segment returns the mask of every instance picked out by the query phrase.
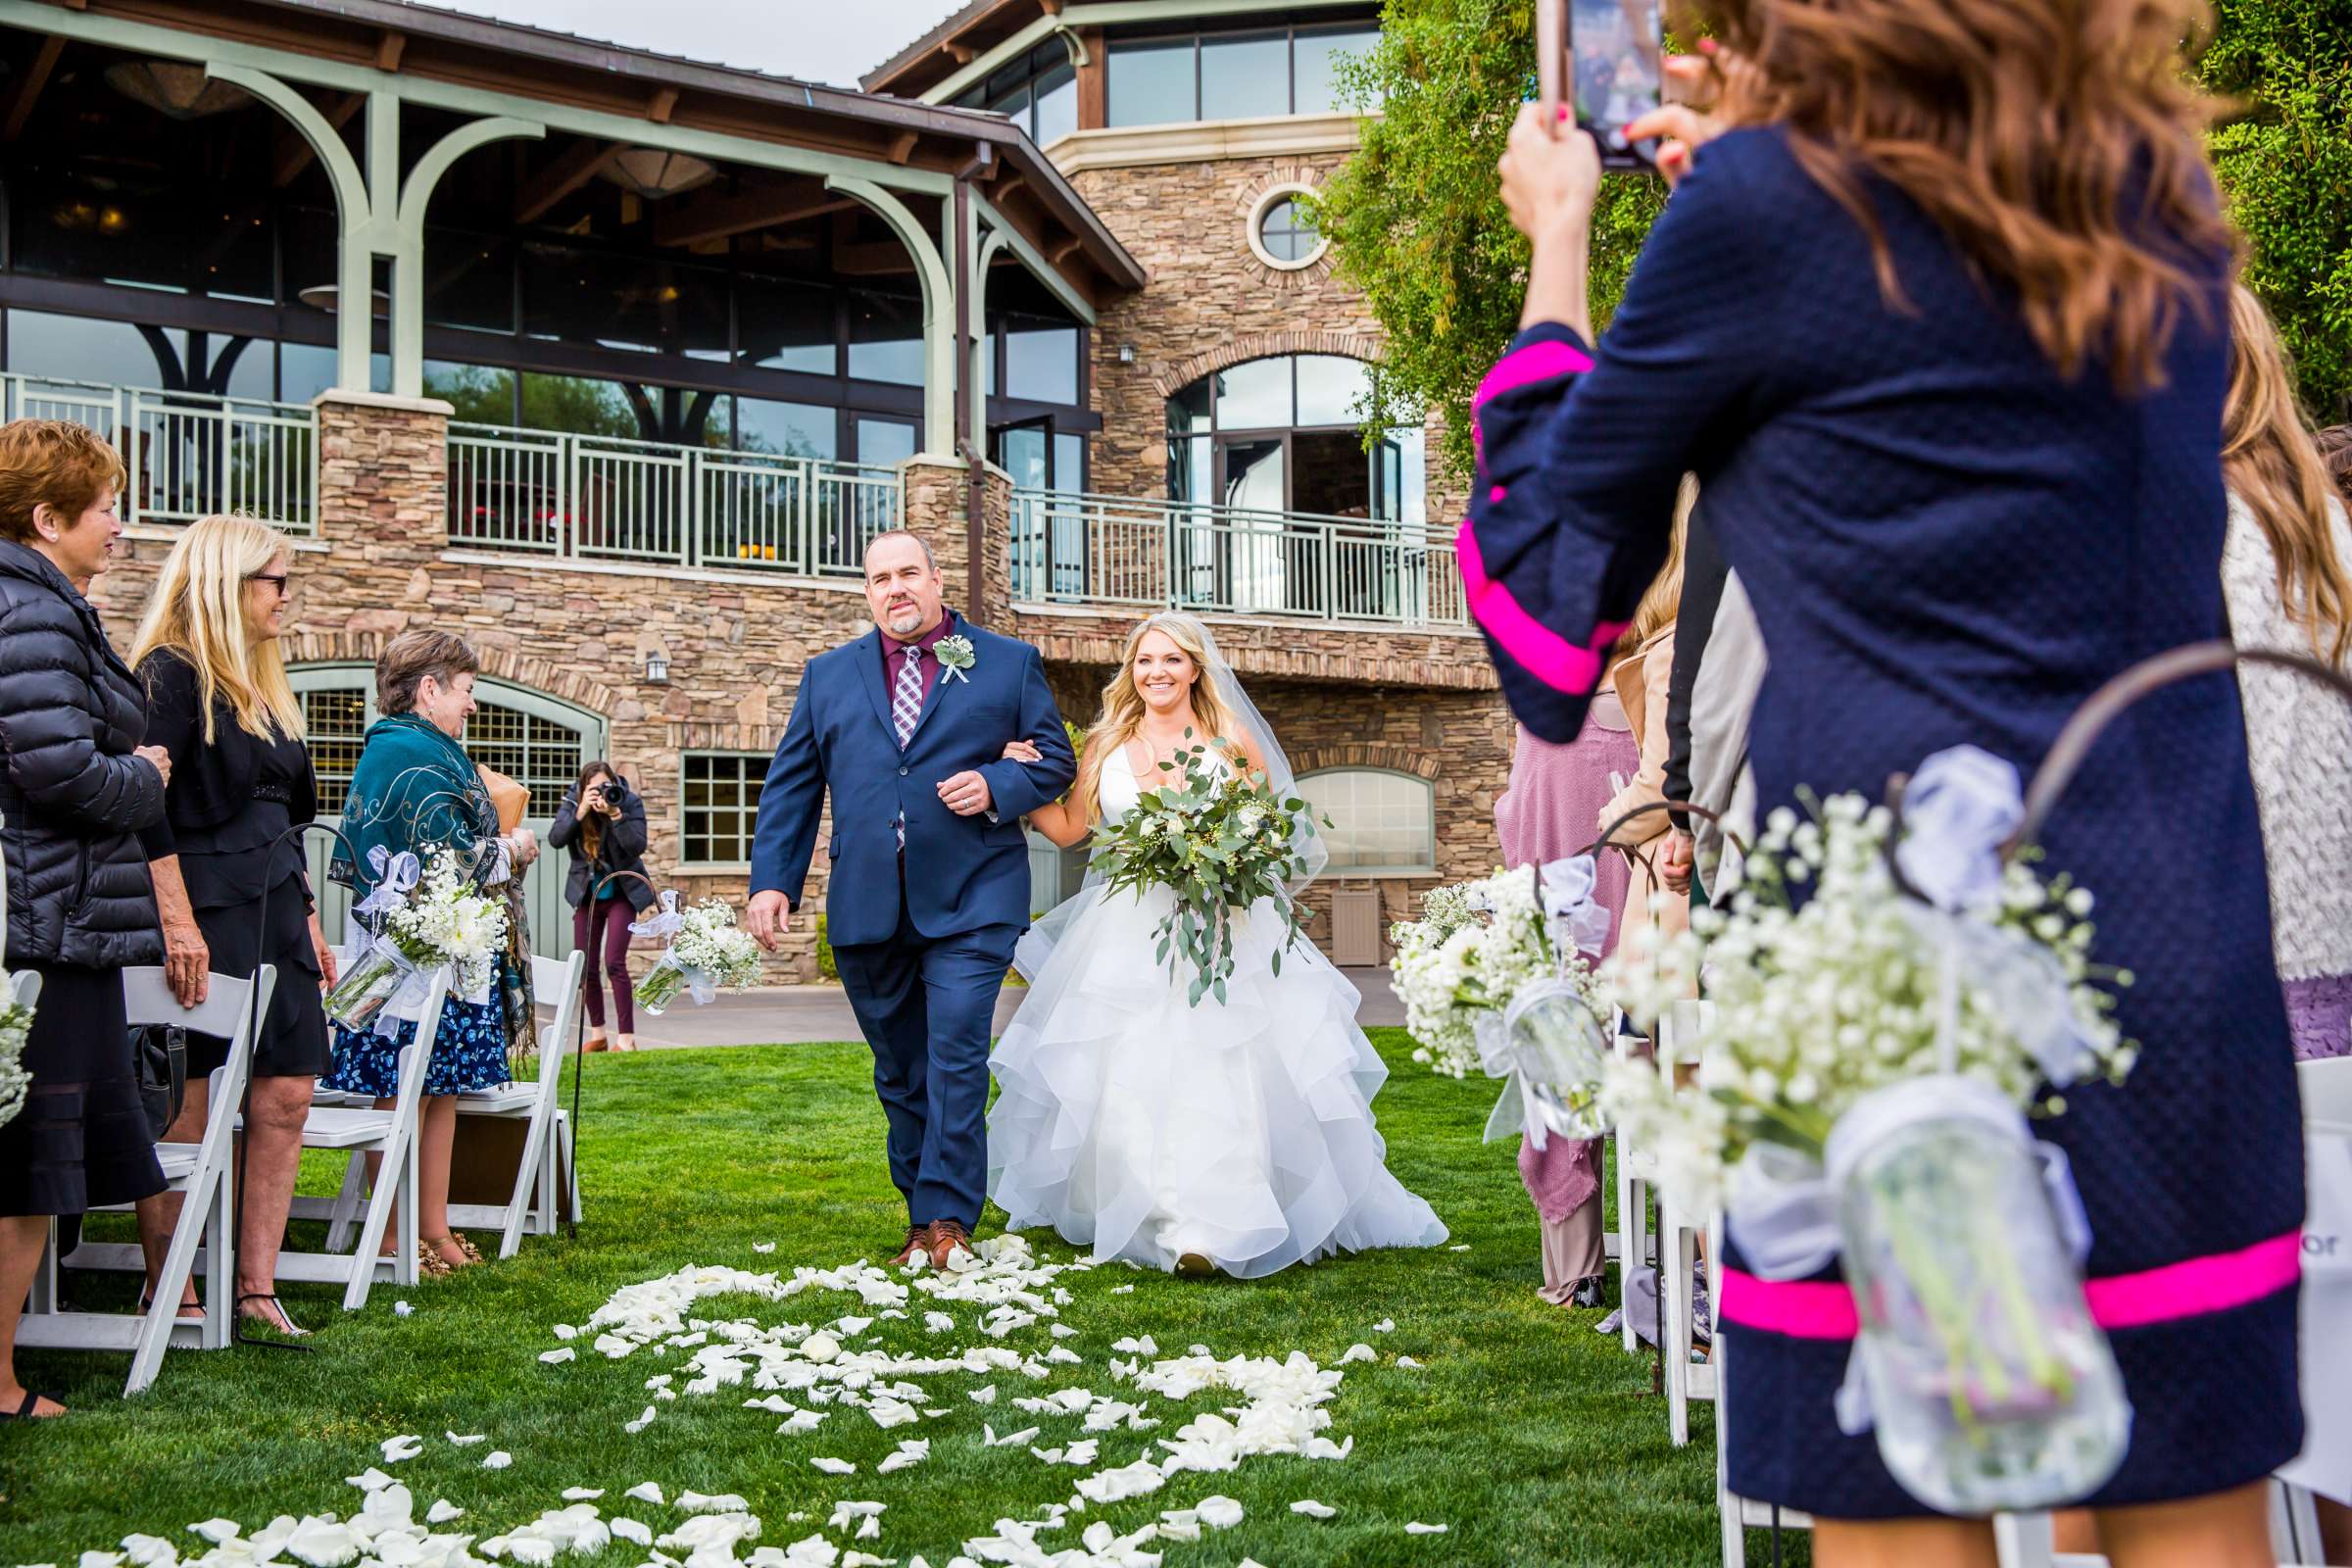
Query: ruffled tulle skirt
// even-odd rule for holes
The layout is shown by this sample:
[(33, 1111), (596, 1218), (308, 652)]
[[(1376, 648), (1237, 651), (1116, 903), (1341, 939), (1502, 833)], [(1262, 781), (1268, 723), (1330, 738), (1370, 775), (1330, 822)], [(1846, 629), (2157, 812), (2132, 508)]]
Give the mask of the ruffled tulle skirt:
[(998, 1045), (992, 1064), (1002, 1091), (989, 1121), (989, 1193), (1018, 1229), (1045, 1224), (1096, 1255), (1169, 1269), (1183, 1253), (1201, 1253), (1234, 1277), (1259, 1277), (1341, 1250), (1440, 1245), (1448, 1234), (1427, 1202), (1405, 1190), (1385, 1167), (1385, 1148), (1369, 1108), (1387, 1069), (1354, 1020), (1360, 994), (1304, 939), (1273, 961), (1285, 929), (1279, 909), (1264, 902), (1240, 920), (1226, 1001), (1187, 1005), (1185, 985), (1154, 961), (1155, 929), (1172, 897), (1164, 890), (1110, 896), (1093, 887), (1075, 909), (1056, 911), (1057, 943), (1024, 943), (1022, 964), (1032, 990)]

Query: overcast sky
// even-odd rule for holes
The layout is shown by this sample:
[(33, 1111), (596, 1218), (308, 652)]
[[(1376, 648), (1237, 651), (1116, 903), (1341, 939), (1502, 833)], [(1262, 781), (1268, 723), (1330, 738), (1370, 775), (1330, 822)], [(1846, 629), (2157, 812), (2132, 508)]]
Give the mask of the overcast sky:
[(429, 0), (448, 8), (695, 59), (853, 87), (860, 74), (881, 63), (960, 6), (963, 0)]

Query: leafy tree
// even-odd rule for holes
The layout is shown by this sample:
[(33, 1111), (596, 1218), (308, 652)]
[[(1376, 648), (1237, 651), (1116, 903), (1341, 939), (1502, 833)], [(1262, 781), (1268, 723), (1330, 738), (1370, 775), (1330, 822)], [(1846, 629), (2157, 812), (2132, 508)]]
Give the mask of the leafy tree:
[[(1373, 370), (1367, 425), (1415, 424), (1432, 406), (1447, 415), (1443, 468), (1458, 480), (1471, 469), (1468, 406), (1474, 387), (1515, 330), (1530, 250), (1500, 202), (1494, 170), (1535, 70), (1532, 7), (1524, 0), (1388, 0), (1378, 47), (1341, 65), (1343, 84), (1356, 107), (1381, 106), (1382, 118), (1366, 122), (1362, 148), (1328, 183), (1313, 217), (1332, 244), (1339, 275), (1362, 292), (1388, 338), (1383, 360)], [(1592, 230), (1592, 303), (1596, 326), (1613, 311), (1640, 245), (1664, 201), (1664, 185), (1648, 175), (1606, 176)]]
[[(1331, 242), (1340, 277), (1362, 291), (1388, 341), (1373, 374), (1369, 426), (1411, 422), (1428, 407), (1446, 414), (1445, 471), (1459, 482), (1470, 472), (1468, 404), (1479, 380), (1516, 328), (1529, 252), (1500, 203), (1494, 168), (1534, 74), (1533, 8), (1524, 0), (1387, 0), (1378, 47), (1342, 65), (1342, 78), (1356, 108), (1380, 105), (1383, 117), (1366, 122), (1362, 148), (1330, 181), (1312, 216)], [(2211, 146), (2231, 214), (2250, 241), (2249, 280), (2277, 316), (2310, 409), (2324, 419), (2352, 416), (2352, 49), (2346, 48), (2346, 0), (2217, 0), (2218, 34), (2199, 67), (2206, 86), (2246, 110), (2214, 131)], [(1666, 193), (1648, 176), (1606, 176), (1592, 237), (1594, 324), (1605, 324)]]
[(2245, 107), (2243, 115), (2214, 130), (2210, 144), (2231, 216), (2248, 240), (2247, 281), (2268, 303), (2296, 366), (2300, 391), (2309, 410), (2324, 422), (2352, 417), (2352, 11), (2343, 0), (2217, 0), (2218, 32), (2200, 67), (2207, 88)]

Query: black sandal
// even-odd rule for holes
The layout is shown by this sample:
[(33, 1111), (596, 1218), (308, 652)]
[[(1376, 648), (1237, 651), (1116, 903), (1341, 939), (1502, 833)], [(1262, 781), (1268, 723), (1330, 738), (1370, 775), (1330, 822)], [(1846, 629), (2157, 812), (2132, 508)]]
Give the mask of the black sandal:
[[(26, 1421), (56, 1419), (70, 1413), (57, 1396), (49, 1396), (27, 1389), (23, 1399), (15, 1411), (0, 1411), (0, 1421)], [(37, 1404), (45, 1398), (59, 1407), (57, 1416), (41, 1416), (36, 1413)]]
[[(311, 1337), (313, 1332), (296, 1325), (275, 1295), (269, 1293), (249, 1293), (238, 1297), (235, 1336), (239, 1343), (266, 1346), (278, 1348), (308, 1350), (313, 1348), (293, 1343)], [(267, 1301), (274, 1309), (275, 1317), (243, 1313), (242, 1308), (246, 1302)], [(270, 1331), (269, 1335), (257, 1336), (247, 1333), (247, 1326), (256, 1324)]]

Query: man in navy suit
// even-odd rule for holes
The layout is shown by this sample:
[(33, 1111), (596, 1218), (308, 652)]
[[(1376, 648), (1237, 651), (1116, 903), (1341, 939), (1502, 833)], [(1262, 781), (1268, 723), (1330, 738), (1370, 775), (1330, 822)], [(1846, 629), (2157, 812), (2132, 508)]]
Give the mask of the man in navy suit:
[[(876, 630), (808, 662), (760, 798), (753, 846), (748, 929), (771, 952), (800, 906), (826, 792), (833, 803), (826, 929), (844, 985), (875, 1058), (875, 1088), (886, 1114), (891, 1177), (907, 1201), (908, 1228), (894, 1266), (924, 1250), (942, 1268), (977, 1226), (985, 1193), (988, 1062), (995, 1003), (1032, 909), (1023, 814), (1066, 793), (1075, 776), (1075, 760), (1035, 647), (978, 629), (943, 606), (943, 579), (927, 546), (914, 534), (893, 530), (868, 544), (863, 568)], [(1005, 745), (1021, 739), (1038, 750), (1037, 763), (1004, 760)]]

